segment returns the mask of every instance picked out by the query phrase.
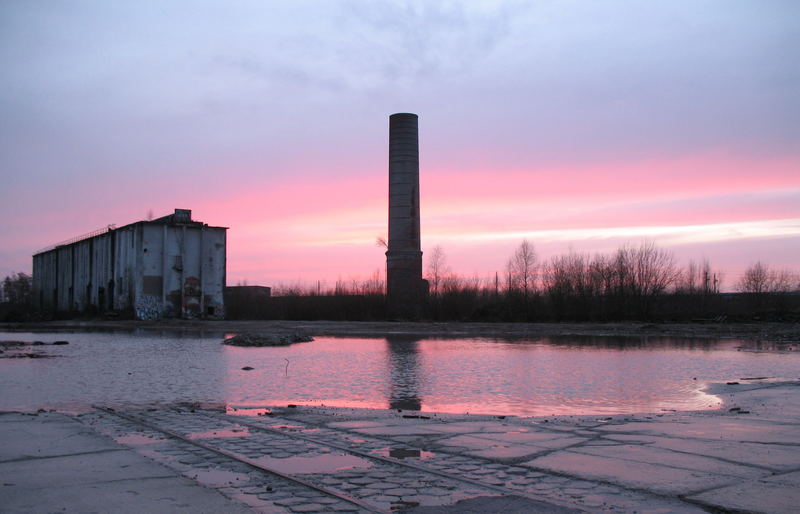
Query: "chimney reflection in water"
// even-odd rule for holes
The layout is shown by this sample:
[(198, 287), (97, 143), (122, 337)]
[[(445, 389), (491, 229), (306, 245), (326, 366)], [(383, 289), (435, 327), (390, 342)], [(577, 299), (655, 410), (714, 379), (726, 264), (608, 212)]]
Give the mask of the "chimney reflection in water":
[(421, 410), (422, 401), (419, 397), (419, 339), (406, 336), (389, 336), (387, 340), (391, 386), (389, 405), (390, 409), (413, 410)]

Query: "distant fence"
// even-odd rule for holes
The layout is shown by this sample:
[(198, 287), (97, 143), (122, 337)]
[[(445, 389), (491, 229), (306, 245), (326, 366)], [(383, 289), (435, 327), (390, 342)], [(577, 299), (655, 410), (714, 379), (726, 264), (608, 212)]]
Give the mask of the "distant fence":
[(116, 228), (116, 224), (110, 224), (100, 229), (71, 238), (41, 249), (34, 253), (35, 255), (47, 252), (63, 246), (65, 246), (98, 236), (110, 232)]

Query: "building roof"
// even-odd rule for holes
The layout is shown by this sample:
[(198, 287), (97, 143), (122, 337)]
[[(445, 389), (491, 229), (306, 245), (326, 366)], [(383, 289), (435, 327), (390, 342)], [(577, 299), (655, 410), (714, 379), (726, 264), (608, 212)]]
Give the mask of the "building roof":
[(110, 224), (105, 227), (60, 242), (37, 251), (33, 254), (36, 255), (48, 252), (64, 246), (73, 244), (114, 231), (130, 227), (139, 224), (160, 224), (171, 225), (204, 226), (210, 228), (227, 230), (228, 227), (210, 226), (200, 221), (192, 220), (190, 209), (179, 209), (175, 208), (173, 213), (162, 217), (150, 220), (141, 220), (119, 227), (114, 224)]

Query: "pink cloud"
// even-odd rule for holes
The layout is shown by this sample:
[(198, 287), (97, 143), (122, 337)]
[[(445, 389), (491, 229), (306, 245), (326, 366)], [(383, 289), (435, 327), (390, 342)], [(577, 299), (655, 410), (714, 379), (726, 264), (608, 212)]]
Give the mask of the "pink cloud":
[[(545, 255), (571, 248), (601, 252), (625, 242), (624, 227), (631, 227), (628, 239), (638, 238), (650, 228), (655, 236), (664, 227), (716, 225), (764, 220), (800, 219), (800, 158), (747, 160), (719, 155), (704, 155), (670, 160), (606, 163), (587, 166), (540, 167), (536, 169), (486, 170), (478, 165), (462, 170), (437, 168), (421, 170), (423, 249), (444, 244), (454, 268), (461, 273), (489, 273), (501, 267), (523, 234), (548, 232), (553, 241), (533, 240)], [(230, 227), (228, 241), (228, 281), (272, 284), (281, 281), (335, 281), (338, 277), (365, 276), (384, 266), (383, 251), (374, 245), (375, 238), (386, 234), (387, 206), (387, 174), (385, 165), (368, 173), (364, 169), (328, 174), (307, 167), (276, 180), (258, 175), (257, 170), (238, 170), (231, 177), (250, 176), (243, 184), (227, 183), (221, 188), (172, 187), (168, 183), (153, 196), (138, 197), (134, 190), (127, 201), (114, 200), (115, 220), (109, 218), (108, 192), (100, 185), (95, 186), (96, 204), (61, 206), (57, 217), (51, 210), (35, 211), (21, 221), (13, 243), (25, 253), (112, 222), (123, 224), (145, 218), (147, 203), (152, 203), (154, 215), (161, 216), (176, 207), (192, 208), (194, 217), (210, 224)], [(698, 229), (696, 238), (722, 229)], [(692, 249), (703, 245), (693, 240)], [(554, 236), (552, 231), (568, 231)]]
[[(652, 161), (527, 171), (513, 170), (426, 170), (423, 163), (421, 179), (423, 244), (426, 249), (440, 243), (451, 249), (453, 263), (465, 268), (459, 271), (485, 273), (502, 266), (517, 240), (479, 240), (485, 234), (565, 230), (576, 239), (570, 243), (539, 243), (560, 252), (570, 245), (601, 251), (625, 242), (624, 227), (644, 227), (631, 231), (629, 239), (639, 238), (650, 226), (655, 236), (664, 227), (709, 225), (764, 220), (800, 218), (800, 175), (794, 172), (800, 163), (791, 159), (748, 161), (717, 156), (702, 156), (658, 162)], [(259, 276), (273, 280), (318, 279), (335, 280), (338, 276), (365, 275), (383, 266), (383, 253), (374, 247), (375, 237), (386, 233), (386, 171), (369, 175), (327, 177), (310, 184), (285, 179), (281, 185), (242, 192), (206, 208), (232, 227), (229, 237), (231, 276)], [(599, 235), (607, 228), (610, 234), (602, 241), (581, 231), (592, 229)]]

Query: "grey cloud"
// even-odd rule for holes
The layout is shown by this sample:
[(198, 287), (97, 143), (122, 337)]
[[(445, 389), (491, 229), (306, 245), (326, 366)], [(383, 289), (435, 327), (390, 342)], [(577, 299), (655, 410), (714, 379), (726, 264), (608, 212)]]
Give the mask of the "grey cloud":
[(498, 4), (493, 6), (482, 6), (478, 3), (452, 2), (418, 2), (347, 2), (347, 9), (339, 14), (342, 25), (353, 34), (354, 51), (343, 59), (381, 85), (398, 81), (429, 80), (478, 68), (497, 44), (509, 35), (510, 21), (521, 8), (517, 3)]

